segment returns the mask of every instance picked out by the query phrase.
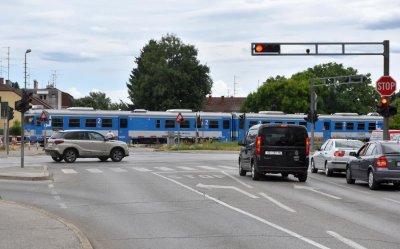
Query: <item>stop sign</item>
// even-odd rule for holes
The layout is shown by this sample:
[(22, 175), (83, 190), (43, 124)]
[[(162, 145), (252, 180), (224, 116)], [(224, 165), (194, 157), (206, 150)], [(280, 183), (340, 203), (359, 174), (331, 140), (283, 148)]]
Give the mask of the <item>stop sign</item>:
[(383, 96), (389, 96), (393, 94), (396, 90), (396, 81), (390, 76), (383, 76), (379, 78), (376, 83), (376, 90)]

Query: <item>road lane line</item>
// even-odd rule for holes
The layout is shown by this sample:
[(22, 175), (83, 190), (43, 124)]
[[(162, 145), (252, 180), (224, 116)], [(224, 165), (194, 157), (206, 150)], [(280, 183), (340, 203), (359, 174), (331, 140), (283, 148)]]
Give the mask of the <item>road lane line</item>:
[(386, 198), (382, 198), (384, 199), (395, 203), (400, 204), (400, 201), (394, 200), (395, 199)]
[(167, 167), (153, 167), (162, 171), (173, 171), (175, 170)]
[(255, 199), (259, 198), (259, 197), (247, 192), (243, 190), (233, 186), (229, 186), (213, 185), (205, 185), (200, 183), (195, 186), (197, 187), (211, 189), (231, 189), (246, 195), (250, 197)]
[(339, 184), (329, 180), (324, 179), (324, 180), (319, 179), (318, 177), (314, 177), (309, 174), (308, 176), (313, 179), (317, 180), (324, 183), (329, 183), (336, 186), (347, 189), (358, 192), (370, 195), (372, 193), (370, 193), (371, 191), (368, 192), (366, 191), (355, 189), (353, 188), (355, 187), (342, 186), (344, 185)]
[(269, 196), (264, 193), (259, 193), (259, 195), (260, 195), (272, 202), (278, 206), (286, 210), (287, 211), (294, 213), (296, 212), (295, 210), (285, 205), (280, 202)]
[(74, 174), (79, 173), (73, 169), (62, 169), (62, 171), (66, 174)]
[(349, 239), (344, 237), (337, 233), (333, 231), (326, 231), (328, 234), (339, 240), (349, 246), (355, 249), (367, 249), (367, 248)]
[(325, 196), (331, 198), (339, 200), (343, 198), (339, 197), (326, 193), (325, 193), (321, 191), (315, 190), (315, 189), (311, 187), (305, 186), (294, 185), (294, 188), (297, 189), (303, 189), (311, 191)]
[(233, 176), (228, 173), (227, 173), (223, 171), (220, 172), (227, 176), (233, 179), (239, 183), (240, 184), (246, 187), (252, 189), (250, 188), (254, 188), (253, 187), (245, 183)]
[(224, 202), (213, 197), (203, 193), (193, 188), (183, 184), (177, 181), (162, 175), (155, 172), (152, 172), (153, 174), (172, 182), (178, 185), (204, 197), (217, 203), (230, 209), (249, 217), (258, 221), (264, 224), (274, 228), (291, 236), (299, 239), (318, 248), (324, 249), (328, 249), (330, 248), (316, 242), (297, 233), (276, 224), (257, 216), (247, 212), (243, 210), (230, 205)]
[(102, 173), (104, 172), (98, 169), (86, 169), (88, 172), (93, 173)]
[(186, 170), (191, 171), (196, 170), (196, 169), (184, 166), (178, 166), (176, 167), (184, 170)]
[(216, 170), (218, 169), (213, 167), (207, 166), (198, 166), (196, 167), (208, 170)]

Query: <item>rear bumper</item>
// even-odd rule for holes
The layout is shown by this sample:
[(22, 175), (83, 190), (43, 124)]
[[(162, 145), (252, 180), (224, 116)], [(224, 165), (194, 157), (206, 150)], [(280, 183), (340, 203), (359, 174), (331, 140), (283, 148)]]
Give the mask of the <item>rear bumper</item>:
[(389, 181), (389, 182), (394, 181), (400, 181), (400, 170), (380, 170), (374, 172), (374, 177), (376, 181), (382, 182)]
[(342, 161), (328, 161), (327, 165), (329, 169), (340, 171), (344, 171), (346, 170), (347, 160), (346, 162)]
[(308, 164), (303, 165), (305, 166), (290, 167), (274, 166), (268, 166), (256, 165), (256, 170), (261, 173), (287, 173), (291, 174), (302, 173), (306, 172), (308, 169)]

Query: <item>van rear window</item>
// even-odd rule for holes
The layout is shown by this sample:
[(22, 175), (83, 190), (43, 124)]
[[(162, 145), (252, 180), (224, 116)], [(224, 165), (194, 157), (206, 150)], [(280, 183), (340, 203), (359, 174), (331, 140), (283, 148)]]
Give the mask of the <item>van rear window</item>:
[(265, 127), (262, 132), (263, 141), (263, 145), (270, 146), (306, 146), (306, 139), (308, 135), (305, 129), (294, 127)]

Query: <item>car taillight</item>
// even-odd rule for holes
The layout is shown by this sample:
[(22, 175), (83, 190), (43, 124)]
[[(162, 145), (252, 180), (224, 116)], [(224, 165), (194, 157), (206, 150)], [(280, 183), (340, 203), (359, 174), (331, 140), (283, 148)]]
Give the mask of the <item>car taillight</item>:
[(64, 140), (62, 139), (57, 139), (53, 142), (56, 144), (60, 144), (64, 142)]
[(343, 157), (345, 155), (345, 151), (335, 151), (334, 154), (335, 157)]
[(306, 141), (306, 155), (309, 155), (310, 150), (310, 146), (309, 139), (307, 136)]
[(387, 160), (385, 156), (382, 156), (378, 158), (375, 164), (376, 167), (381, 168), (386, 168), (387, 166)]
[(261, 136), (259, 136), (257, 137), (256, 146), (256, 154), (259, 155), (261, 154)]

